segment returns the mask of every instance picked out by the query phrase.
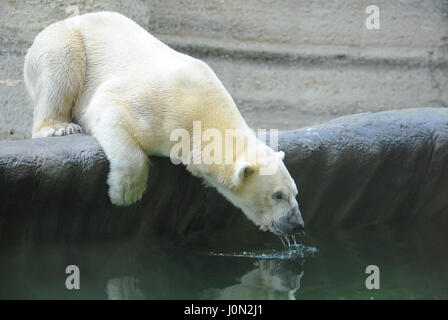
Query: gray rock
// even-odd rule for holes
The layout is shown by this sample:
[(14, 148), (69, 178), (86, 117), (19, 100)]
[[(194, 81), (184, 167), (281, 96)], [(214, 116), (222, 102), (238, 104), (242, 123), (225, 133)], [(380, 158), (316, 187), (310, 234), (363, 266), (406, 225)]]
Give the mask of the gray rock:
[[(205, 188), (199, 179), (191, 176), (183, 166), (175, 166), (166, 158), (153, 157), (147, 192), (139, 203), (126, 208), (112, 206), (108, 198), (106, 180), (109, 164), (97, 142), (92, 137), (80, 135), (29, 140), (0, 142), (0, 234), (3, 241), (14, 242), (65, 240), (63, 241), (83, 241), (127, 239), (139, 235), (155, 234), (176, 235), (210, 234), (218, 231), (258, 233), (257, 228), (248, 221), (240, 210), (235, 208), (212, 188)], [(339, 228), (359, 228), (369, 226), (387, 226), (411, 228), (431, 223), (441, 228), (448, 227), (448, 109), (426, 108), (358, 114), (339, 118), (319, 126), (280, 132), (279, 140), (280, 148), (286, 152), (285, 162), (299, 188), (299, 200), (306, 227), (317, 232)]]
[(360, 226), (375, 225), (407, 226), (429, 222), (448, 226), (448, 172), (446, 168), (448, 164), (448, 110), (431, 108), (358, 114), (339, 118), (322, 125), (283, 133), (281, 143), (287, 155), (286, 163), (292, 173), (299, 188), (299, 193), (306, 222), (311, 225), (322, 227)]

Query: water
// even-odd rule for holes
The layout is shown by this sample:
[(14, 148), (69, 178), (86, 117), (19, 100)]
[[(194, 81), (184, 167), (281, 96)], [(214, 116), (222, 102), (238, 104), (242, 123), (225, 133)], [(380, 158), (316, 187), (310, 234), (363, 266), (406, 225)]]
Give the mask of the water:
[(227, 257), (252, 258), (250, 259), (276, 260), (286, 260), (303, 259), (314, 256), (318, 252), (317, 248), (306, 246), (302, 244), (294, 243), (288, 245), (284, 244), (284, 247), (280, 249), (269, 249), (250, 251), (234, 252), (228, 253), (224, 253), (210, 252), (210, 255), (216, 256)]
[[(398, 232), (394, 233), (380, 229), (367, 232), (343, 232), (333, 235), (316, 231), (299, 240), (289, 239), (291, 246), (284, 247), (278, 238), (264, 234), (250, 240), (235, 242), (237, 235), (228, 236), (233, 240), (223, 240), (218, 233), (198, 242), (163, 238), (136, 239), (121, 243), (73, 244), (49, 244), (10, 246), (3, 244), (0, 253), (0, 299), (244, 299), (448, 299), (448, 256), (446, 252), (447, 239), (443, 232)], [(66, 290), (65, 285), (65, 267), (75, 263), (80, 269), (80, 290)], [(380, 290), (369, 290), (365, 288), (366, 266), (374, 264), (380, 268)]]

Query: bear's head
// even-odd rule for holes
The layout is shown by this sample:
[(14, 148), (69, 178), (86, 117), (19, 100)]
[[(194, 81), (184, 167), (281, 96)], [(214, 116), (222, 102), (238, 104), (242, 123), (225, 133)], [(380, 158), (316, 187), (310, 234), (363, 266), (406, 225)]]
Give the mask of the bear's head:
[(251, 160), (241, 158), (232, 165), (231, 169), (229, 182), (224, 186), (217, 186), (218, 190), (229, 200), (236, 206), (242, 209), (246, 216), (264, 231), (268, 230), (277, 235), (292, 235), (298, 233), (303, 230), (304, 224), (296, 198), (298, 193), (296, 185), (283, 162), (284, 156), (283, 151), (275, 152), (268, 147), (264, 155)]

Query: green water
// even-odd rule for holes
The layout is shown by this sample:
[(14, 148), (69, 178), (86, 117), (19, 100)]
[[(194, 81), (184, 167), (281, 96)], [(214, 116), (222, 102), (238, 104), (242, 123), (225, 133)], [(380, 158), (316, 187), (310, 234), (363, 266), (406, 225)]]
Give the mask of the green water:
[[(387, 232), (383, 229), (358, 232), (341, 232), (336, 235), (323, 234), (313, 231), (300, 241), (304, 244), (291, 249), (295, 253), (289, 256), (285, 255), (287, 251), (276, 237), (264, 235), (247, 241), (235, 241), (241, 234), (230, 237), (224, 241), (216, 234), (200, 241), (155, 237), (117, 243), (77, 244), (42, 244), (15, 246), (2, 245), (0, 256), (0, 299), (7, 299), (448, 299), (448, 274), (447, 239), (443, 232), (410, 233), (406, 232)], [(66, 277), (65, 268), (72, 263), (80, 268), (80, 290), (68, 290), (65, 286)], [(380, 290), (369, 290), (364, 286), (367, 275), (364, 271), (368, 265), (378, 265), (380, 272)]]

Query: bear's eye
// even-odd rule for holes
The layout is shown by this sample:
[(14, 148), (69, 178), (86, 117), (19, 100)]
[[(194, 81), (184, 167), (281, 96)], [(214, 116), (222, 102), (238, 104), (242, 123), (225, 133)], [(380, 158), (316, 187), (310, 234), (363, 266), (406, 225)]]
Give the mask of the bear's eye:
[(272, 199), (276, 200), (280, 200), (284, 199), (284, 197), (283, 193), (279, 191), (280, 192), (277, 192), (272, 195)]

